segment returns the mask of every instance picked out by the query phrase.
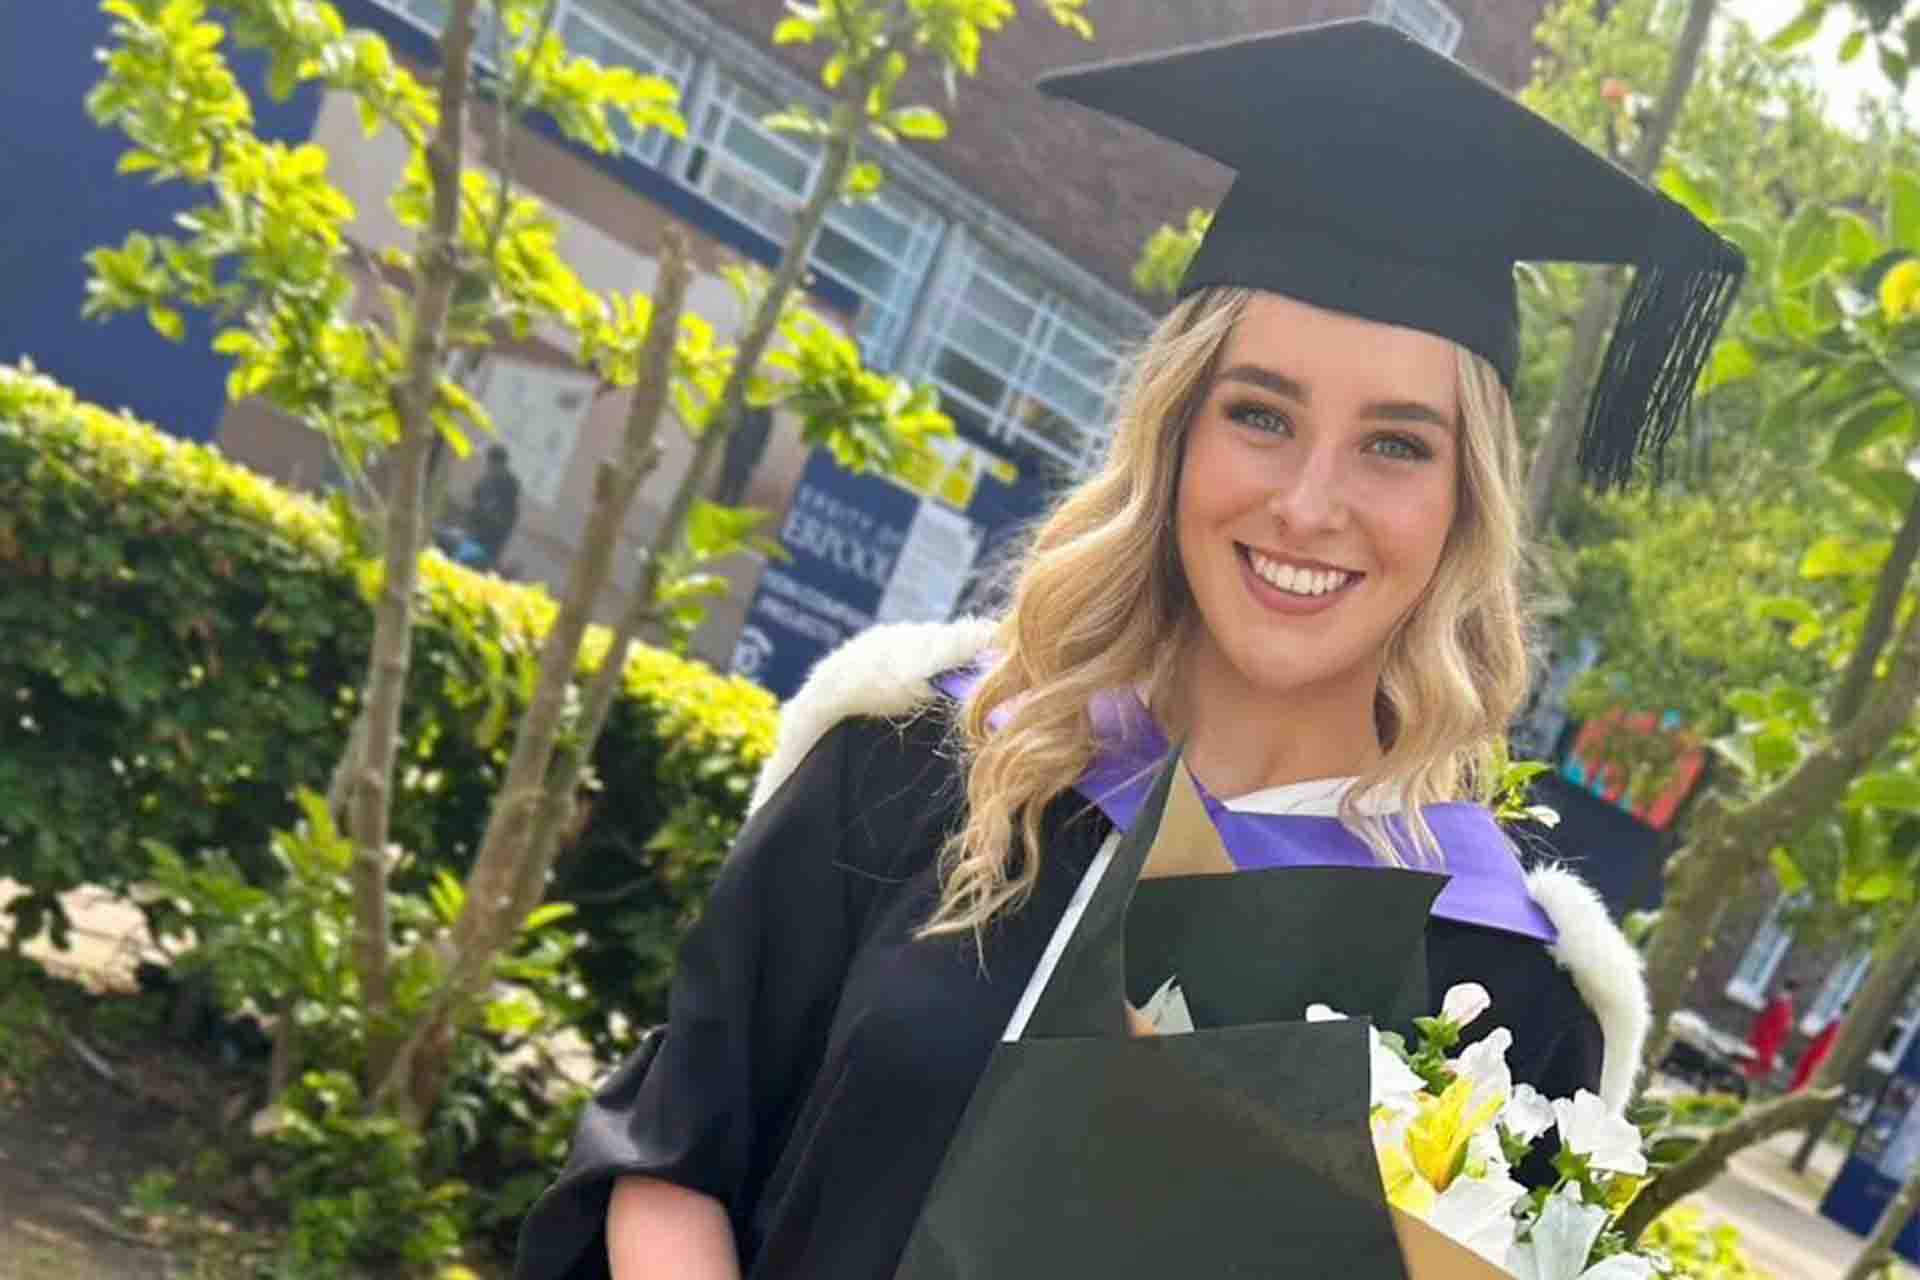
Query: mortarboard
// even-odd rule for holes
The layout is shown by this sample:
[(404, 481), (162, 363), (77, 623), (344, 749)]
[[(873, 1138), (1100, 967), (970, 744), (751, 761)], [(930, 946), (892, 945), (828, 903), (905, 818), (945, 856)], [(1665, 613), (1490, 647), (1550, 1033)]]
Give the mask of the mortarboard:
[(1580, 449), (1582, 468), (1602, 486), (1625, 482), (1640, 449), (1660, 449), (1678, 423), (1746, 268), (1742, 253), (1691, 214), (1477, 75), (1395, 29), (1368, 19), (1276, 32), (1055, 72), (1040, 79), (1041, 90), (1123, 119), (1224, 163), (1237, 174), (1181, 284), (1181, 296), (1214, 285), (1250, 286), (1363, 318), (1437, 333), (1485, 357), (1511, 389), (1519, 354), (1514, 266), (1520, 260), (1631, 264), (1637, 268), (1597, 380)]

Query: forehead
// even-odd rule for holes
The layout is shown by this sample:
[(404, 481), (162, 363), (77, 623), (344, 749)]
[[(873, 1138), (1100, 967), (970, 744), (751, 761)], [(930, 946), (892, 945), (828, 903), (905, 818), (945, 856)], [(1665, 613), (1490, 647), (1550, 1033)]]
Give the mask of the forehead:
[(1374, 321), (1312, 305), (1274, 293), (1254, 292), (1223, 347), (1219, 369), (1247, 362), (1271, 370), (1303, 386), (1316, 401), (1367, 403), (1385, 400), (1421, 401), (1451, 416), (1457, 412), (1457, 348), (1451, 341), (1423, 331)]

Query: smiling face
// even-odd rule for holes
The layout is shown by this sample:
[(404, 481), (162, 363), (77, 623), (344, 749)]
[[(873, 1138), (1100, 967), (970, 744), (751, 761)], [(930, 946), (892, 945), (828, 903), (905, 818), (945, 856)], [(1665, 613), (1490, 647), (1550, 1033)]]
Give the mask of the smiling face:
[(1176, 503), (1175, 528), (1180, 563), (1202, 625), (1189, 678), (1260, 704), (1288, 703), (1303, 712), (1339, 708), (1370, 716), (1386, 645), (1395, 628), (1421, 599), (1440, 560), (1456, 513), (1460, 448), (1456, 348), (1444, 339), (1263, 293), (1253, 296), (1228, 340), (1188, 429)]

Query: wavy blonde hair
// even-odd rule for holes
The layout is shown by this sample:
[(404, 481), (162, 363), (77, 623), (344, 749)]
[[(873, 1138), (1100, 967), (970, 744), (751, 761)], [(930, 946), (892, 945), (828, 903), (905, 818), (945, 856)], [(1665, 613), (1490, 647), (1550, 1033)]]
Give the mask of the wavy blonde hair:
[[(967, 820), (942, 851), (942, 898), (923, 935), (977, 931), (1028, 897), (1040, 871), (1043, 813), (1088, 767), (1096, 750), (1089, 706), (1101, 691), (1145, 685), (1160, 703), (1199, 627), (1173, 536), (1176, 495), (1188, 426), (1207, 394), (1221, 352), (1253, 293), (1245, 288), (1204, 290), (1176, 306), (1143, 345), (1123, 391), (1111, 447), (1100, 470), (1065, 496), (1033, 534), (992, 645), (999, 658), (970, 699), (955, 730), (966, 765)], [(1457, 368), (1461, 424), (1456, 515), (1431, 583), (1388, 638), (1375, 708), (1383, 755), (1342, 800), (1342, 820), (1386, 861), (1400, 864), (1407, 854), (1387, 822), (1360, 815), (1361, 797), (1389, 795), (1407, 812), (1416, 856), (1439, 855), (1420, 807), (1444, 800), (1485, 798), (1492, 751), (1526, 693), (1528, 649), (1518, 586), (1521, 539), (1516, 502), (1518, 447), (1510, 400), (1490, 364), (1461, 348)]]

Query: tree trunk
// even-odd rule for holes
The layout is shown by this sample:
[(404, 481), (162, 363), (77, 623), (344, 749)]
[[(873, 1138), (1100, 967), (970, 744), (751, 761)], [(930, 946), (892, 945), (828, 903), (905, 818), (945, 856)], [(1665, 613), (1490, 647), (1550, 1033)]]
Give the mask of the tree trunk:
[[(1863, 1073), (1874, 1050), (1898, 1015), (1920, 962), (1920, 912), (1911, 913), (1887, 951), (1877, 958), (1851, 1003), (1831, 1054), (1809, 1083), (1815, 1088), (1852, 1084)], [(1791, 1162), (1795, 1172), (1806, 1172), (1815, 1148), (1840, 1109), (1840, 1098), (1815, 1116)]]
[(749, 381), (772, 342), (789, 297), (799, 288), (827, 212), (840, 197), (864, 124), (864, 104), (881, 68), (878, 57), (847, 72), (832, 118), (832, 136), (827, 145), (822, 168), (773, 277), (738, 344), (737, 355), (714, 416), (698, 440), (686, 474), (652, 540), (647, 572), (655, 584), (665, 559), (677, 549), (696, 501), (709, 489), (712, 469), (728, 433), (739, 423), (744, 412)]
[[(1577, 316), (1572, 347), (1550, 404), (1548, 426), (1534, 454), (1527, 479), (1529, 528), (1544, 534), (1572, 469), (1594, 375), (1599, 365), (1609, 322), (1618, 306), (1617, 272), (1609, 271), (1590, 281)], [(1666, 83), (1625, 167), (1638, 178), (1649, 180), (1664, 153), (1692, 85), (1718, 0), (1692, 0), (1670, 63)]]
[(652, 313), (618, 463), (604, 463), (596, 476), (595, 495), (579, 551), (572, 561), (562, 607), (543, 645), (536, 690), (517, 730), (513, 752), (465, 887), (465, 904), (452, 932), (450, 965), (440, 989), (380, 1078), (373, 1102), (380, 1106), (405, 1094), (420, 1112), (434, 1101), (424, 1096), (443, 1075), (413, 1070), (423, 1047), (444, 1041), (452, 1013), (484, 985), (496, 953), (511, 940), (525, 912), (516, 912), (522, 882), (544, 882), (546, 868), (527, 864), (554, 843), (541, 840), (540, 824), (551, 808), (543, 800), (551, 788), (555, 745), (592, 610), (608, 580), (621, 529), (638, 489), (659, 461), (658, 433), (669, 399), (674, 351), (691, 274), (686, 237), (672, 230), (664, 238)]
[(1803, 1123), (1839, 1095), (1809, 1090), (1746, 1109), (1736, 1118), (1708, 1135), (1690, 1155), (1661, 1171), (1640, 1190), (1616, 1224), (1631, 1246), (1654, 1220), (1686, 1196), (1707, 1186), (1722, 1172), (1732, 1156), (1750, 1145)]
[(455, 0), (442, 45), (439, 119), (425, 156), (433, 187), (433, 214), (419, 251), (416, 299), (409, 334), (405, 379), (392, 393), (401, 436), (392, 458), (385, 532), (383, 586), (375, 609), (375, 627), (365, 697), (367, 728), (354, 769), (347, 811), (354, 855), (351, 875), (355, 916), (353, 954), (368, 1026), (368, 1080), (380, 1078), (390, 1007), (386, 866), (392, 778), (410, 657), (414, 598), (423, 535), (422, 507), (426, 466), (436, 432), (430, 415), (441, 377), (445, 328), (459, 271), (455, 241), (461, 193), (465, 109), (475, 0)]
[(1893, 1247), (1895, 1241), (1920, 1205), (1920, 1165), (1916, 1165), (1903, 1186), (1884, 1210), (1870, 1238), (1844, 1274), (1841, 1280), (1871, 1280), (1894, 1260)]
[(1829, 722), (1836, 726), (1843, 725), (1856, 714), (1872, 682), (1879, 656), (1891, 636), (1904, 593), (1904, 587), (1920, 548), (1920, 491), (1917, 491), (1907, 510), (1888, 557), (1881, 571), (1860, 640), (1851, 655), (1830, 707)]
[(1652, 1019), (1644, 1066), (1656, 1065), (1666, 1050), (1668, 1020), (1683, 998), (1725, 903), (1725, 888), (1764, 864), (1767, 850), (1795, 839), (1813, 820), (1839, 802), (1853, 778), (1871, 762), (1909, 720), (1920, 697), (1920, 611), (1906, 622), (1887, 678), (1878, 685), (1855, 718), (1810, 752), (1786, 778), (1739, 809), (1730, 809), (1718, 795), (1706, 796), (1694, 818), (1694, 837), (1670, 858), (1666, 872), (1667, 892), (1659, 925), (1647, 947), (1646, 964)]
[(289, 994), (281, 1003), (277, 1011), (271, 1046), (267, 1100), (268, 1107), (277, 1104), (290, 1083), (298, 1060), (298, 1035), (295, 1016), (296, 996)]

